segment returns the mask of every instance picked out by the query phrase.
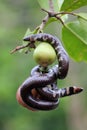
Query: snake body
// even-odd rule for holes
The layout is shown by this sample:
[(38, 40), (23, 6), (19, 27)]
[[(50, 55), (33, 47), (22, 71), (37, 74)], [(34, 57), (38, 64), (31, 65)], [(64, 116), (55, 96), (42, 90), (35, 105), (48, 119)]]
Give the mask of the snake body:
[[(43, 99), (45, 99), (49, 101), (57, 101), (58, 99), (58, 94), (56, 93), (58, 89), (56, 79), (57, 79), (58, 67), (56, 64), (55, 66), (50, 69), (49, 70), (46, 74), (45, 72), (45, 75), (50, 73), (49, 72), (52, 74), (53, 73), (55, 75), (54, 80), (55, 78), (54, 82), (51, 83), (50, 81), (50, 84), (46, 85), (43, 87), (37, 87), (35, 88), (38, 93), (42, 96), (43, 96)], [(38, 76), (43, 75), (44, 75), (41, 71), (40, 73), (40, 66), (35, 66), (32, 70), (31, 72), (31, 76), (40, 75)]]
[(31, 108), (39, 110), (51, 110), (57, 107), (59, 102), (58, 98), (56, 101), (51, 101), (51, 100), (49, 101), (41, 99), (44, 97), (39, 97), (39, 99), (34, 97), (33, 96), (32, 91), (33, 89), (38, 87), (41, 88), (45, 86), (54, 82), (56, 78), (56, 74), (54, 72), (50, 71), (46, 74), (42, 75), (41, 74), (37, 75), (37, 74), (33, 76), (32, 76), (25, 80), (23, 84), (19, 87), (17, 94), (17, 98), (21, 97), (22, 105), (24, 102), (26, 107), (26, 104)]
[[(57, 82), (53, 82), (53, 83), (47, 86), (40, 88), (36, 87), (36, 89), (40, 94), (41, 95), (45, 98), (47, 99), (45, 100), (50, 100), (55, 101), (59, 99), (61, 97), (69, 96), (75, 94), (76, 94), (82, 91), (84, 89), (74, 86), (73, 86), (65, 88), (58, 89)], [(31, 72), (31, 74), (32, 76), (37, 74), (40, 75), (40, 66), (37, 66), (33, 68)], [(50, 69), (51, 74), (52, 73), (55, 73), (55, 76), (57, 76), (57, 73), (54, 72), (58, 72), (58, 65), (56, 65)], [(55, 78), (56, 80), (56, 77)]]
[(56, 53), (58, 61), (59, 67), (58, 74), (58, 78), (61, 79), (65, 78), (67, 74), (69, 66), (69, 59), (67, 53), (63, 47), (59, 39), (56, 37), (49, 34), (43, 33), (38, 33), (40, 34), (36, 34), (30, 35), (28, 36), (23, 39), (24, 41), (28, 41), (30, 43), (35, 43), (37, 41), (46, 42), (50, 44), (54, 49)]
[(78, 93), (83, 90), (75, 87), (72, 87), (60, 89), (57, 88), (57, 82), (56, 84), (57, 79), (62, 79), (66, 77), (68, 71), (69, 65), (69, 59), (67, 54), (61, 43), (58, 38), (53, 36), (49, 34), (43, 33), (39, 33), (41, 34), (33, 34), (28, 36), (23, 39), (24, 41), (28, 41), (30, 44), (34, 44), (37, 41), (46, 42), (50, 44), (54, 49), (56, 53), (58, 61), (58, 65), (56, 65), (50, 69), (49, 69), (47, 73), (41, 73), (40, 70), (40, 66), (37, 66), (33, 68), (31, 72), (31, 76), (25, 80), (21, 86), (19, 88), (17, 92), (17, 99), (20, 104), (25, 107), (29, 109), (34, 111), (37, 110), (50, 110), (54, 109), (58, 106), (59, 102), (59, 98), (62, 97), (71, 95), (77, 93)]

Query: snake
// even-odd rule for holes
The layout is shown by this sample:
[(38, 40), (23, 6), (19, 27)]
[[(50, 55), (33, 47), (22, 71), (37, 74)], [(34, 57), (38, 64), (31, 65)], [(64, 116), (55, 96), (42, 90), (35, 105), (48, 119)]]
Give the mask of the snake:
[(63, 97), (78, 93), (81, 91), (82, 91), (82, 89), (74, 87), (70, 87), (66, 88), (58, 89), (57, 84), (57, 79), (64, 79), (67, 75), (69, 67), (69, 58), (67, 53), (63, 47), (60, 41), (57, 37), (51, 35), (51, 34), (44, 33), (41, 33), (37, 34), (33, 34), (23, 38), (24, 41), (27, 41), (35, 47), (35, 42), (37, 41), (46, 42), (50, 44), (54, 49), (56, 53), (58, 62), (58, 64), (54, 66), (50, 69), (49, 69), (47, 73), (41, 73), (40, 71), (40, 67), (39, 65), (34, 67), (31, 72), (31, 76), (28, 77), (22, 84), (18, 89), (17, 92), (17, 96), (16, 96), (19, 103), (23, 106), (30, 110), (34, 111), (43, 110), (52, 110), (56, 108), (59, 104), (59, 101), (60, 97)]
[(58, 73), (58, 78), (60, 79), (64, 79), (66, 77), (69, 67), (69, 58), (67, 53), (62, 45), (60, 41), (57, 37), (50, 34), (44, 33), (40, 33), (38, 34), (34, 34), (24, 37), (24, 39), (22, 40), (27, 41), (30, 43), (35, 43), (36, 41), (45, 42), (49, 43), (54, 49), (56, 53), (58, 61), (59, 66)]

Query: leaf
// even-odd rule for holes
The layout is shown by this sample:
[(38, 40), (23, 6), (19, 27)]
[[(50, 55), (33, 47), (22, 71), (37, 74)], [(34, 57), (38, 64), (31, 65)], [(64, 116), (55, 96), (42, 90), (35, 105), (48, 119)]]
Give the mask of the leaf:
[(58, 4), (58, 7), (60, 11), (62, 5), (64, 1), (65, 0), (57, 0)]
[(52, 17), (50, 18), (49, 19), (47, 22), (45, 27), (51, 23), (59, 20), (55, 19), (57, 18)]
[(80, 27), (80, 22), (78, 21), (74, 22), (73, 22), (66, 25), (66, 27), (63, 27), (62, 30), (62, 39), (64, 43), (66, 49), (68, 53), (74, 60), (79, 61), (87, 61), (87, 32), (85, 35), (85, 31), (81, 25)]
[[(49, 10), (50, 9), (49, 4), (49, 0), (38, 0), (38, 2), (42, 9), (43, 8), (47, 10)], [(53, 0), (52, 2), (53, 2), (54, 11), (57, 11), (58, 13), (58, 5), (57, 0)]]
[(38, 0), (38, 2), (42, 9), (43, 8), (48, 10), (49, 8), (49, 1), (47, 0)]
[(62, 5), (60, 10), (62, 11), (66, 11), (70, 12), (79, 8), (83, 6), (86, 6), (87, 4), (87, 0), (65, 0), (63, 4)]
[(30, 28), (28, 28), (24, 36), (24, 37), (28, 36), (32, 34), (36, 34), (38, 31), (37, 27), (35, 30), (31, 31)]
[(61, 17), (61, 18), (63, 22), (67, 21), (68, 19), (68, 14), (66, 14)]
[(25, 37), (31, 34), (32, 32), (31, 33), (30, 28), (28, 28), (24, 36)]
[[(26, 36), (33, 34), (33, 30), (32, 32), (30, 29), (29, 27), (24, 35), (24, 37), (28, 37)], [(28, 43), (24, 41), (22, 43), (23, 45)]]
[(87, 21), (87, 13), (79, 13), (77, 14), (78, 18), (79, 18), (83, 19)]
[(80, 23), (80, 24), (87, 34), (87, 14), (85, 13), (78, 13), (80, 14), (76, 14), (78, 15), (78, 19)]
[(59, 11), (58, 4), (57, 0), (53, 0), (54, 11), (57, 12)]
[[(68, 24), (68, 26), (71, 30), (73, 34), (75, 34), (78, 39), (80, 39), (84, 44), (87, 44), (87, 24), (86, 24), (86, 26), (84, 27), (82, 26), (82, 24), (81, 25), (79, 21), (73, 22), (72, 23)], [(87, 22), (86, 23), (87, 23)]]
[(82, 28), (82, 32), (84, 32), (80, 34), (82, 34), (84, 40), (86, 40), (86, 45), (87, 43), (87, 20), (82, 18), (83, 17), (79, 17), (78, 19), (80, 24), (80, 28)]

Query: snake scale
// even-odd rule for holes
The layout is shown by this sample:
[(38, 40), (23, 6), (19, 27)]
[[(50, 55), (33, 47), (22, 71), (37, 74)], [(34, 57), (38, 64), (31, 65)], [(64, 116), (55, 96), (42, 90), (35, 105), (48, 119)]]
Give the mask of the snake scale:
[(52, 68), (47, 71), (49, 72), (43, 73), (40, 70), (40, 65), (34, 67), (31, 72), (31, 76), (28, 77), (22, 84), (18, 89), (17, 94), (17, 99), (20, 104), (28, 109), (33, 110), (31, 111), (44, 110), (50, 110), (54, 109), (58, 106), (60, 97), (63, 97), (68, 96), (74, 94), (76, 94), (82, 91), (83, 89), (75, 86), (59, 89), (58, 90), (57, 83), (57, 79), (64, 79), (67, 75), (69, 67), (69, 59), (68, 55), (62, 45), (58, 38), (49, 34), (44, 33), (41, 33), (37, 34), (33, 34), (28, 36), (23, 39), (25, 41), (27, 41), (35, 47), (35, 42), (37, 41), (46, 42), (50, 44), (54, 49), (56, 53), (58, 62), (58, 65), (53, 66)]

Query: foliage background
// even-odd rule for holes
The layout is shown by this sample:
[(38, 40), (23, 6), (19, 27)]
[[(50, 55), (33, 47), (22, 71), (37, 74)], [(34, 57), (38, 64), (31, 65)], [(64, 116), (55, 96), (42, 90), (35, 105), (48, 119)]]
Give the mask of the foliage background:
[[(73, 85), (80, 86), (84, 87), (84, 92), (78, 95), (77, 95), (70, 97), (60, 99), (60, 103), (59, 107), (55, 110), (46, 112), (32, 112), (22, 107), (17, 103), (16, 98), (16, 92), (18, 87), (29, 75), (30, 71), (36, 64), (33, 59), (31, 52), (27, 55), (23, 53), (16, 53), (12, 55), (11, 56), (10, 51), (18, 45), (20, 44), (21, 46), (22, 39), (25, 33), (27, 28), (29, 27), (33, 30), (36, 26), (40, 24), (42, 19), (45, 15), (43, 12), (41, 12), (40, 8), (36, 0), (35, 1), (29, 0), (20, 0), (22, 1), (14, 0), (16, 1), (8, 0), (0, 0), (0, 130), (49, 130), (47, 129), (54, 130), (59, 130), (57, 129), (64, 130), (87, 130), (87, 109), (86, 111), (87, 104), (86, 100), (87, 94), (87, 63), (83, 63), (81, 62), (77, 63), (73, 61), (70, 58), (70, 67), (68, 75), (66, 79), (62, 81), (62, 80), (58, 82), (59, 87), (65, 87)], [(44, 31), (55, 35), (56, 35), (61, 38), (60, 31), (60, 27), (57, 23), (53, 23), (47, 27)], [(83, 8), (81, 10), (86, 11), (87, 8)]]

